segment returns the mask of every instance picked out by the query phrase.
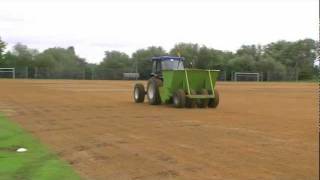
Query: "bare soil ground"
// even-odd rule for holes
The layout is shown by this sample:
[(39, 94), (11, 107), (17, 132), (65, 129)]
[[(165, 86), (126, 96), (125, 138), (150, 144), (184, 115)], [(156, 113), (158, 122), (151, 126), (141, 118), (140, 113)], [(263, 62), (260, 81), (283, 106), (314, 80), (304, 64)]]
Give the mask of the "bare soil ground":
[(186, 179), (191, 180), (224, 179), (279, 179), (283, 180), (304, 179), (318, 179), (318, 138), (317, 129), (318, 109), (317, 84), (313, 83), (217, 83), (221, 99), (220, 106), (216, 109), (176, 109), (167, 105), (155, 106), (133, 103), (132, 94), (133, 81), (85, 81), (63, 80), (0, 80), (0, 111), (4, 113), (38, 138), (56, 152), (59, 156), (67, 161), (86, 179), (121, 179), (125, 180), (130, 179), (144, 180), (155, 179)]

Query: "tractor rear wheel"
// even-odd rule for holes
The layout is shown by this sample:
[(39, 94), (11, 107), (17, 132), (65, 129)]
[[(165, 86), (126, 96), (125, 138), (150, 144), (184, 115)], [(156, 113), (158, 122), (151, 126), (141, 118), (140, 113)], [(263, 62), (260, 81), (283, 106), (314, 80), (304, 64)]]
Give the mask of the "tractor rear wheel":
[(149, 103), (149, 104), (153, 105), (157, 105), (161, 104), (160, 94), (159, 91), (159, 87), (162, 86), (162, 81), (159, 79), (153, 77), (149, 79), (147, 86), (147, 96)]
[(145, 90), (143, 85), (139, 83), (137, 83), (136, 85), (135, 83), (134, 90), (133, 94), (134, 100), (136, 103), (140, 103), (144, 102), (145, 96)]
[[(196, 107), (196, 101), (197, 100), (193, 99), (186, 97), (186, 105), (184, 105), (188, 108), (192, 108)], [(190, 95), (196, 95), (196, 91), (194, 90), (190, 90)]]
[(173, 96), (173, 103), (174, 107), (178, 108), (182, 108), (185, 107), (186, 99), (186, 95), (184, 91), (180, 89), (176, 91)]
[[(211, 99), (209, 99), (208, 107), (215, 108), (219, 105), (219, 94), (218, 90), (215, 89), (214, 92), (215, 98)], [(210, 94), (212, 94), (211, 92)]]
[[(199, 99), (197, 102), (198, 107), (202, 108), (206, 108), (208, 106), (209, 100), (210, 99)], [(209, 94), (207, 89), (201, 89), (199, 93), (199, 94), (204, 95), (208, 95)]]

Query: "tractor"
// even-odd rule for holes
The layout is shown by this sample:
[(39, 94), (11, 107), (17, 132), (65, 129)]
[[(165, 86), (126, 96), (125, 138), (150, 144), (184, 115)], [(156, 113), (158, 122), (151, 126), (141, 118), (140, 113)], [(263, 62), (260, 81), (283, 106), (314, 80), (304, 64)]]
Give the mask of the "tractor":
[(143, 103), (146, 95), (150, 105), (159, 105), (163, 103), (170, 104), (177, 108), (184, 108), (182, 107), (192, 108), (197, 106), (201, 108), (207, 108), (205, 107), (216, 108), (219, 103), (219, 93), (215, 88), (215, 84), (218, 76), (219, 70), (186, 69), (183, 64), (184, 57), (164, 56), (152, 58), (152, 71), (151, 76), (147, 83), (146, 90), (143, 84), (139, 83), (135, 83), (133, 94), (134, 101), (137, 103)]

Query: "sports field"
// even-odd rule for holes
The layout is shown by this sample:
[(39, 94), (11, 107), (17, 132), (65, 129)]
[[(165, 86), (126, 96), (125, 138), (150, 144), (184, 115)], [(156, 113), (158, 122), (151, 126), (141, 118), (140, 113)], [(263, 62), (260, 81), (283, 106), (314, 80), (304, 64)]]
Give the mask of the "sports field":
[(74, 169), (85, 179), (119, 179), (124, 180), (135, 179), (139, 180), (160, 179), (186, 179), (190, 180), (229, 179), (282, 179), (287, 180), (318, 179), (318, 135), (317, 131), (318, 95), (318, 88), (316, 83), (230, 83), (218, 82), (217, 87), (220, 93), (220, 106), (216, 109), (177, 109), (167, 105), (153, 106), (146, 104), (134, 104), (132, 98), (132, 88), (135, 81), (92, 81), (58, 80), (0, 80), (0, 112), (4, 114), (11, 120), (19, 124), (65, 161), (69, 162)]

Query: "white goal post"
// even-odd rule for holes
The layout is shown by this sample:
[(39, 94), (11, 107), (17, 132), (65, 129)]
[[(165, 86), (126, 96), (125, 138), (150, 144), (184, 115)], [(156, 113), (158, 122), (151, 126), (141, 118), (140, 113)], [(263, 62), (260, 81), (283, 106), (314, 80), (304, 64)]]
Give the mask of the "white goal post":
[(234, 81), (260, 81), (260, 75), (261, 77), (260, 73), (256, 73), (242, 72), (235, 72), (234, 75)]
[(7, 73), (11, 74), (11, 76), (14, 80), (15, 78), (15, 68), (0, 68), (0, 76), (1, 78), (1, 74)]

